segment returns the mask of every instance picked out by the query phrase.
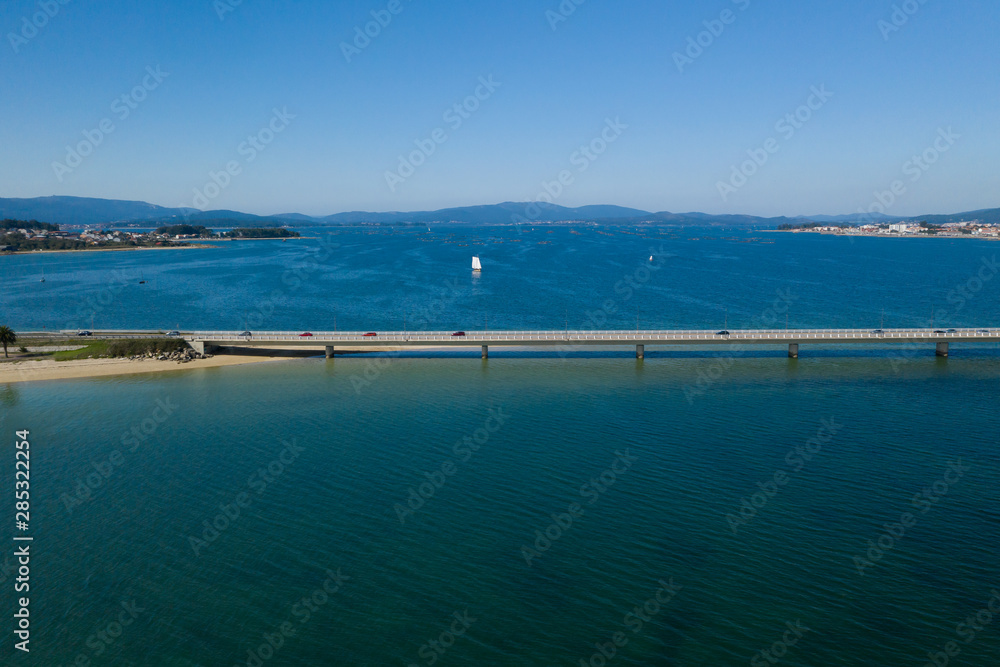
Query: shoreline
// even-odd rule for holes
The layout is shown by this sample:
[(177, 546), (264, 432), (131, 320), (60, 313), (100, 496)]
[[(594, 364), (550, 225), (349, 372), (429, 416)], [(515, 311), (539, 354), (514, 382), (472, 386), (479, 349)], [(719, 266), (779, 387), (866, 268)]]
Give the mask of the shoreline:
[[(312, 358), (323, 355), (323, 350), (304, 350), (298, 347), (268, 348), (273, 354), (248, 354), (244, 352), (249, 348), (239, 348), (242, 353), (234, 354), (216, 354), (206, 359), (197, 359), (182, 363), (171, 360), (133, 360), (125, 358), (96, 358), (61, 361), (50, 359), (0, 363), (0, 385), (16, 383), (55, 380), (82, 379), (113, 376), (182, 371), (297, 359)], [(381, 352), (439, 349), (433, 346), (419, 346), (402, 348), (390, 346), (366, 348), (346, 348), (339, 350), (337, 356)]]
[(806, 233), (844, 237), (852, 237), (888, 238), (899, 239), (905, 238), (918, 239), (931, 239), (935, 238), (954, 239), (973, 239), (995, 241), (1000, 240), (999, 236), (987, 236), (967, 234), (901, 234), (853, 233), (849, 234), (834, 232), (809, 230), (782, 230), (770, 229), (768, 230), (759, 230), (760, 233)]
[(66, 249), (38, 250), (9, 251), (0, 253), (0, 256), (12, 256), (42, 254), (69, 253), (102, 252), (138, 251), (153, 250), (205, 249), (215, 247), (211, 245), (197, 244), (189, 244), (185, 243), (180, 245), (159, 247), (154, 246), (146, 247), (146, 246), (114, 248), (100, 248)]
[(0, 385), (14, 383), (54, 380), (81, 379), (111, 376), (181, 371), (192, 369), (212, 368), (285, 359), (290, 357), (227, 355), (217, 355), (206, 359), (198, 359), (183, 363), (175, 361), (115, 359), (83, 359), (67, 361), (57, 361), (50, 359), (35, 361), (12, 362), (0, 364)]

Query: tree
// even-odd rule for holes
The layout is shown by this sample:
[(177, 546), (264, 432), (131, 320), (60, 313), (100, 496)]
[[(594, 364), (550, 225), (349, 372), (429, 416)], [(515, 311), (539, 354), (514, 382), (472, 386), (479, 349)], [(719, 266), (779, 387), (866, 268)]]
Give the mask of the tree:
[(13, 330), (6, 326), (0, 326), (0, 344), (3, 345), (5, 358), (8, 357), (8, 346), (17, 342), (17, 336)]

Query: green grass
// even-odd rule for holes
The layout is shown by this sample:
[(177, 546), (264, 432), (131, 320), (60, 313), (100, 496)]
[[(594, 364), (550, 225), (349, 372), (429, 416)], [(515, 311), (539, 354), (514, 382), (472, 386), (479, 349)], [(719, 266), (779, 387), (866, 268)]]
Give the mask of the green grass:
[(57, 361), (66, 361), (79, 359), (105, 357), (110, 355), (107, 354), (108, 341), (94, 341), (87, 344), (86, 347), (76, 350), (53, 352), (51, 356)]
[(107, 341), (103, 340), (95, 340), (87, 343), (85, 347), (78, 350), (53, 352), (52, 357), (57, 361), (64, 361), (91, 358), (106, 358), (129, 357), (149, 353), (171, 352), (184, 349), (188, 346), (184, 340), (172, 338), (162, 339), (131, 339)]

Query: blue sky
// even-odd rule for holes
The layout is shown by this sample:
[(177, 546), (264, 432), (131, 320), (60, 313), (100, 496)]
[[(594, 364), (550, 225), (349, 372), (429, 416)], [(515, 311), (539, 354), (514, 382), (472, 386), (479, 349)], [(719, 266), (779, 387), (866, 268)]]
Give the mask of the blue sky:
[[(834, 3), (792, 3), (762, 0), (662, 1), (550, 0), (461, 3), (436, 0), (309, 1), (187, 0), (165, 3), (71, 0), (14, 1), (0, 4), (0, 197), (70, 195), (143, 200), (162, 205), (319, 215), (348, 210), (416, 210), (547, 197), (564, 206), (611, 203), (653, 210), (776, 215), (840, 214), (869, 208), (900, 182), (885, 212), (898, 216), (1000, 207), (1000, 95), (999, 4), (993, 0), (844, 0)], [(366, 26), (375, 37), (354, 40)], [(930, 163), (910, 161), (925, 153)]]

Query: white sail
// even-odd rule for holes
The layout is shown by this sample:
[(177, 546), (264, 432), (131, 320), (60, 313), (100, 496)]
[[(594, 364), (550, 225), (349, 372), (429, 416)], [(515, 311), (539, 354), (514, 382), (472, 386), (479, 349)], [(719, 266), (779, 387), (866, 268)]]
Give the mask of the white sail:
[(472, 259), (472, 269), (475, 271), (481, 271), (482, 267), (478, 256), (474, 256)]

